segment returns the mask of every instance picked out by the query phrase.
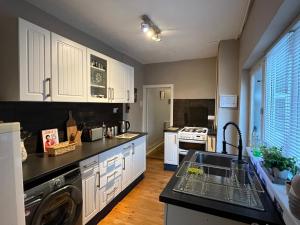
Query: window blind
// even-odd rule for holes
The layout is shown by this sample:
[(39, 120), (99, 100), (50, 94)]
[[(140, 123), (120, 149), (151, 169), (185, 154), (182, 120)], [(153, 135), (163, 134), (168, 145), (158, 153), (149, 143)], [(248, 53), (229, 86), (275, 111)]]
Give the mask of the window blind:
[(264, 123), (264, 141), (270, 146), (282, 147), (284, 152), (288, 156), (294, 156), (300, 160), (300, 30), (299, 29), (285, 35), (270, 51), (266, 56), (265, 67), (265, 100)]

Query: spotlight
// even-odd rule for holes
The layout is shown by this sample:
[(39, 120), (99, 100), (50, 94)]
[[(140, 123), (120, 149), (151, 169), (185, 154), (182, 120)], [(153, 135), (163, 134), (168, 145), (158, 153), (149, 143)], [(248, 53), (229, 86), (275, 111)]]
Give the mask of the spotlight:
[(158, 34), (156, 34), (152, 36), (152, 40), (153, 40), (157, 42), (161, 41), (160, 35)]
[(144, 33), (147, 33), (149, 30), (149, 26), (150, 28), (149, 24), (148, 24), (144, 22), (141, 23), (141, 28)]
[(146, 34), (147, 36), (153, 40), (158, 42), (161, 41), (161, 30), (157, 27), (159, 26), (155, 25), (153, 21), (146, 15), (142, 15), (141, 17), (142, 21), (141, 24), (141, 28), (142, 32)]

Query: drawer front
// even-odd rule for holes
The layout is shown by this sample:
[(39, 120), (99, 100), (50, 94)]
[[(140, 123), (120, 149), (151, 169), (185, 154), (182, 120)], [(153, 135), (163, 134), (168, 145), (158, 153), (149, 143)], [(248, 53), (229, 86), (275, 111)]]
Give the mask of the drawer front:
[(100, 153), (99, 156), (99, 163), (103, 163), (103, 162), (108, 160), (121, 153), (121, 149), (120, 147), (116, 147), (116, 148), (111, 149), (103, 153)]
[[(105, 174), (100, 177), (100, 188), (101, 188), (109, 183), (113, 181), (118, 177), (121, 176), (122, 172), (122, 168), (120, 165), (119, 167), (113, 170), (112, 171)], [(101, 172), (100, 173), (101, 175)]]
[(112, 172), (119, 167), (121, 167), (122, 162), (122, 158), (120, 152), (119, 154), (113, 155), (112, 155), (104, 160), (105, 161), (100, 162), (99, 166), (100, 168), (100, 172), (101, 176), (105, 175)]
[(91, 168), (95, 166), (98, 166), (98, 156), (96, 156), (98, 155), (94, 156), (82, 161), (78, 164), (80, 164), (81, 171), (84, 172), (85, 170), (89, 170)]
[(116, 178), (115, 179), (114, 181), (109, 183), (100, 189), (100, 210), (101, 210), (108, 204), (120, 193), (121, 189), (121, 176), (120, 176)]

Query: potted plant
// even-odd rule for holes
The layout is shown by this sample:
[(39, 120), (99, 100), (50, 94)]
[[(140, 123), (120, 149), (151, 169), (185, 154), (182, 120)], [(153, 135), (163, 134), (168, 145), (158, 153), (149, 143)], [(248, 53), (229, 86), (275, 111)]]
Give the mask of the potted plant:
[(270, 170), (271, 170), (271, 174), (275, 177), (277, 177), (286, 180), (288, 177), (290, 173), (295, 174), (296, 172), (296, 159), (292, 157), (287, 157), (283, 156), (281, 148), (274, 147), (268, 148), (264, 146), (260, 148), (262, 153), (263, 159), (263, 163), (265, 167), (266, 168)]

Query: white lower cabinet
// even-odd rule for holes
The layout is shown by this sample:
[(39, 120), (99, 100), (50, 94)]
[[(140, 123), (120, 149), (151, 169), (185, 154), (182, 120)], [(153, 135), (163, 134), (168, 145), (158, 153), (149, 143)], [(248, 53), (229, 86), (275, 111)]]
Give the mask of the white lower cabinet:
[(82, 218), (83, 224), (85, 224), (91, 219), (99, 212), (100, 206), (100, 199), (99, 201), (100, 193), (100, 176), (98, 163), (98, 159), (97, 157), (93, 157), (81, 162), (80, 164), (82, 176), (82, 189), (83, 199)]
[(144, 172), (146, 168), (146, 141), (145, 136), (137, 139), (107, 151), (96, 156), (92, 157), (80, 162), (82, 177), (83, 210), (83, 224), (86, 224), (90, 220), (106, 206), (122, 191)]
[(146, 141), (145, 137), (141, 137), (127, 144), (123, 145), (122, 156), (122, 190), (123, 190), (127, 187), (146, 170)]
[(174, 165), (178, 165), (179, 159), (178, 146), (178, 142), (177, 133), (173, 132), (165, 132), (164, 135), (164, 162), (165, 164)]

